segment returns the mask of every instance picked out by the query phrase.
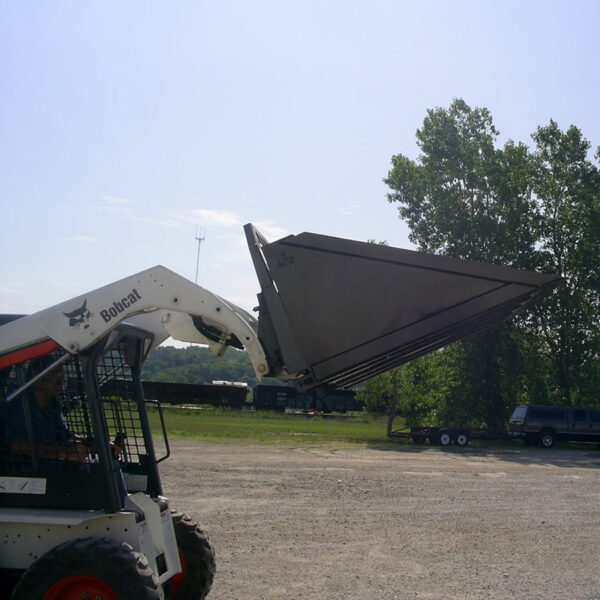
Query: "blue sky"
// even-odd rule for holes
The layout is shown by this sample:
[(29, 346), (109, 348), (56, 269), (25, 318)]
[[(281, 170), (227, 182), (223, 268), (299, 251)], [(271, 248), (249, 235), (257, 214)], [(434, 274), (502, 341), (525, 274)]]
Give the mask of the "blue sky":
[(243, 237), (243, 223), (254, 222), (270, 240), (305, 230), (361, 240), (375, 239), (410, 248), (406, 228), (384, 196), (388, 190), (383, 183), (394, 153), (417, 157), (415, 134), (429, 107), (448, 107), (454, 97), (490, 109), (502, 143), (509, 139), (530, 143), (530, 133), (553, 118), (564, 129), (575, 123), (595, 148), (600, 144), (598, 43), (599, 1), (436, 1), (348, 0), (165, 2), (0, 1), (0, 197), (2, 205), (0, 312), (31, 313), (160, 263), (193, 280), (196, 272), (197, 228), (203, 232), (197, 283), (245, 308), (253, 308), (258, 287)]

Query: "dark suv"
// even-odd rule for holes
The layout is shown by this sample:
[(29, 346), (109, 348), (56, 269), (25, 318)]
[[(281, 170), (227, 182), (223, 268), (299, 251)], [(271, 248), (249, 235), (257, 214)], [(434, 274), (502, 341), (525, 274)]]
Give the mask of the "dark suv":
[(509, 434), (514, 437), (523, 439), (529, 446), (538, 444), (549, 449), (557, 440), (583, 442), (600, 442), (600, 410), (594, 409), (551, 406), (527, 406), (523, 405), (516, 407), (509, 421)]

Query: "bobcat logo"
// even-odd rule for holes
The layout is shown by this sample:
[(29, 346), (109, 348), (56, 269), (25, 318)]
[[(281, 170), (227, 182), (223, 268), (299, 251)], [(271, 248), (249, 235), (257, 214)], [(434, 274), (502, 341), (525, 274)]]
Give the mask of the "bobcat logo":
[(87, 308), (87, 298), (83, 303), (81, 307), (71, 312), (62, 314), (69, 319), (69, 326), (74, 327), (78, 327), (83, 324), (86, 330), (89, 326), (89, 320), (92, 315)]

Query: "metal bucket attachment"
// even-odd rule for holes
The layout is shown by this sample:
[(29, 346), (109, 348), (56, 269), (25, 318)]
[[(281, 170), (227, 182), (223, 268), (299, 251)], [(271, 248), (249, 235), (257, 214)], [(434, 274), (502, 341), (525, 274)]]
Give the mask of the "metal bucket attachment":
[(287, 373), (301, 391), (325, 385), (349, 387), (503, 320), (539, 295), (561, 282), (558, 277), (361, 242), (309, 233), (294, 235), (270, 243), (249, 223), (245, 232), (260, 285), (258, 336), (267, 353), (272, 375)]

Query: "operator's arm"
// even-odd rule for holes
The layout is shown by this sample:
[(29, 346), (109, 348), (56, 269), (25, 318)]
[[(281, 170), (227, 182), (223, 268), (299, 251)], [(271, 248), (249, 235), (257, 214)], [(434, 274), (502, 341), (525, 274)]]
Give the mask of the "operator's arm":
[[(54, 444), (42, 442), (36, 442), (35, 450), (38, 458), (47, 459), (62, 459), (74, 462), (82, 462), (87, 458), (89, 451), (86, 445), (77, 442), (71, 445), (58, 443)], [(24, 440), (12, 440), (9, 444), (12, 453), (28, 456), (31, 455), (30, 447), (28, 442)]]

